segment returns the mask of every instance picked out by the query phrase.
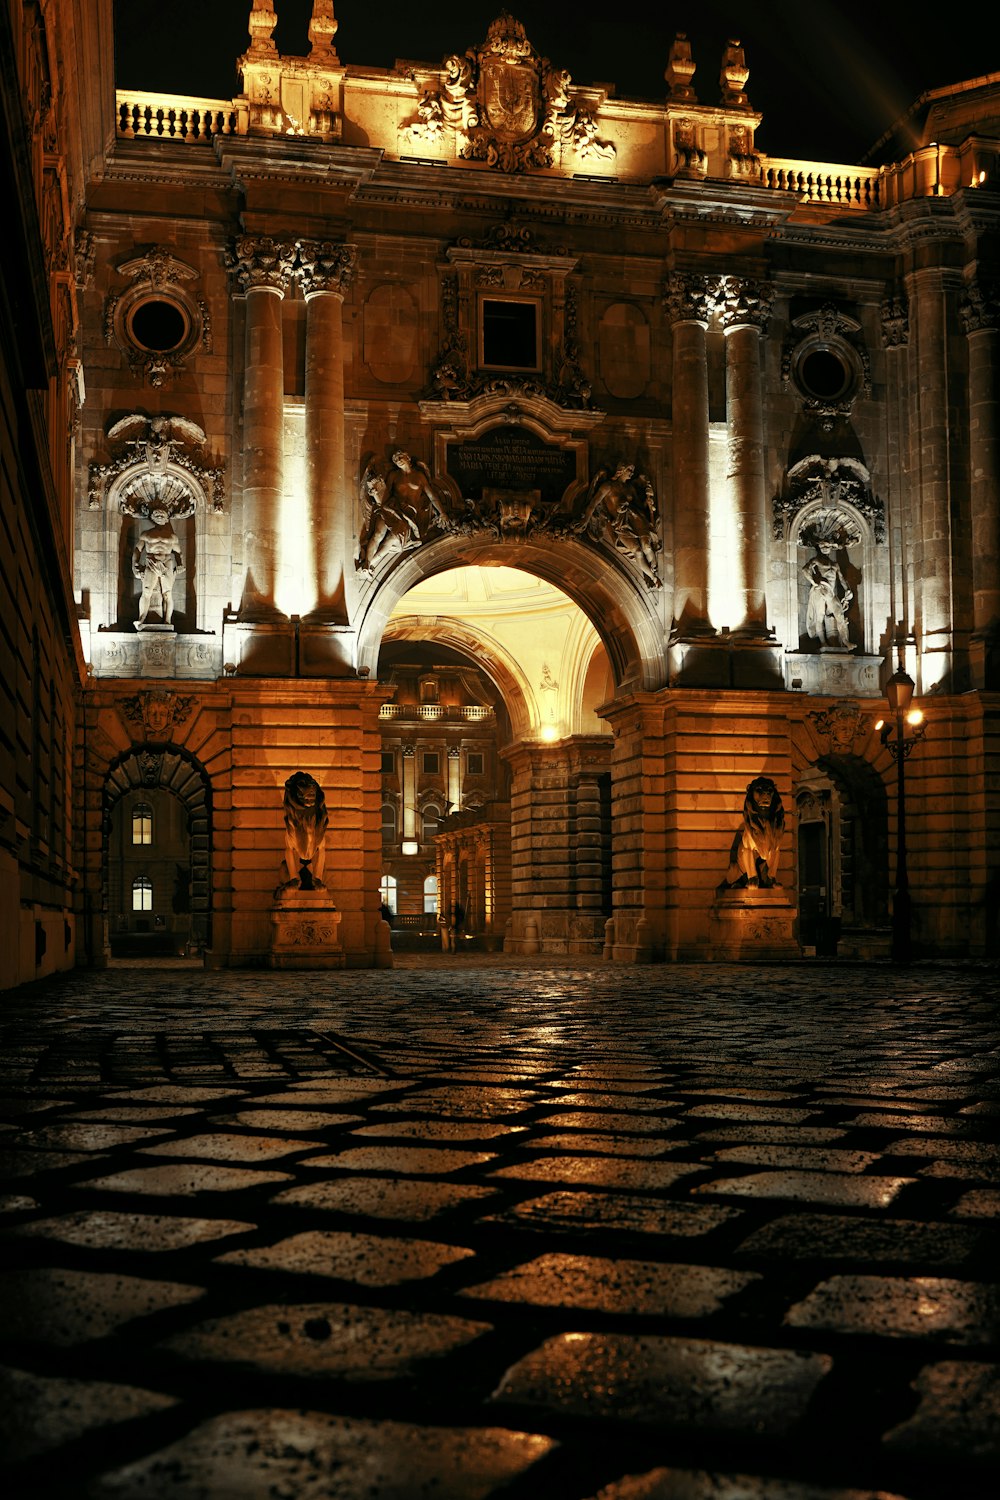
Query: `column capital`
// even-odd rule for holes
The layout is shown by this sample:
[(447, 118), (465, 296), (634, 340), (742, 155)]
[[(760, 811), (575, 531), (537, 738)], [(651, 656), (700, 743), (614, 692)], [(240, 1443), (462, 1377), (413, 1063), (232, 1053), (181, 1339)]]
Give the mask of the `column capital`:
[(684, 272), (674, 272), (668, 279), (664, 296), (664, 307), (671, 325), (683, 323), (699, 323), (706, 327), (714, 309), (717, 278)]
[(884, 348), (894, 348), (904, 346), (909, 342), (909, 313), (907, 300), (901, 297), (888, 297), (882, 303), (880, 309), (882, 340)]
[(770, 283), (755, 279), (732, 276), (724, 276), (718, 280), (716, 291), (716, 305), (723, 331), (728, 332), (744, 327), (752, 327), (762, 334), (765, 330), (773, 307), (774, 289)]
[(268, 236), (239, 235), (226, 253), (226, 266), (239, 290), (245, 294), (256, 289), (276, 290), (283, 295), (290, 283), (297, 249), (293, 243), (276, 240)]
[(968, 283), (960, 301), (959, 312), (965, 334), (1000, 327), (1000, 303), (993, 287), (986, 288), (977, 278)]
[(297, 245), (298, 259), (295, 272), (306, 299), (315, 294), (329, 292), (343, 296), (349, 288), (353, 275), (357, 251), (356, 245), (340, 241), (300, 240)]

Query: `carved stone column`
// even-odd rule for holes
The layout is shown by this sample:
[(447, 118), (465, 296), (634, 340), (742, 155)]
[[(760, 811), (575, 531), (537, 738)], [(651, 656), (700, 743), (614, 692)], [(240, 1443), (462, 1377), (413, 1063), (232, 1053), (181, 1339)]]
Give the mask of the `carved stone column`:
[(278, 614), (274, 596), (277, 567), (276, 532), (279, 524), (283, 487), (283, 417), (284, 395), (282, 336), (282, 299), (290, 281), (296, 247), (264, 236), (239, 235), (226, 260), (237, 288), (246, 298), (243, 422), (244, 481), (243, 485), (245, 578), (239, 613), (244, 620), (265, 620)]
[(340, 242), (300, 241), (297, 272), (306, 303), (305, 420), (307, 504), (315, 564), (315, 615), (346, 623), (345, 575), (353, 550), (353, 504), (346, 493), (345, 466), (343, 345), (342, 311), (344, 296), (350, 284), (356, 253), (355, 246)]
[(678, 273), (671, 276), (664, 303), (673, 331), (672, 390), (672, 456), (675, 576), (674, 631), (681, 639), (713, 633), (708, 614), (709, 479), (709, 407), (706, 332), (711, 309), (709, 283), (701, 276)]
[(891, 618), (894, 625), (913, 620), (913, 558), (907, 557), (904, 541), (906, 536), (904, 506), (910, 474), (910, 452), (906, 437), (909, 424), (909, 400), (907, 365), (907, 346), (909, 339), (908, 307), (905, 298), (892, 296), (884, 301), (880, 311), (883, 346), (886, 352), (886, 388), (890, 418), (887, 424), (888, 453), (886, 506), (889, 549), (890, 586), (892, 603)]
[(1000, 304), (973, 281), (959, 309), (969, 342), (970, 486), (972, 533), (973, 602), (973, 686), (982, 689), (995, 689), (1000, 681), (1000, 492), (997, 433), (1000, 416), (996, 370), (1000, 351)]
[(721, 324), (726, 338), (728, 451), (730, 480), (740, 541), (741, 591), (743, 599), (743, 618), (735, 627), (736, 633), (760, 639), (769, 639), (766, 597), (767, 557), (767, 527), (760, 345), (772, 307), (773, 290), (764, 283), (733, 277), (724, 277), (720, 289)]
[(911, 456), (917, 503), (909, 517), (911, 546), (919, 536), (919, 572), (916, 578), (915, 614), (919, 620), (919, 692), (926, 692), (939, 686), (956, 687), (953, 591), (952, 480), (953, 443), (950, 426), (958, 395), (951, 388), (955, 369), (949, 346), (949, 335), (954, 333), (952, 297), (958, 288), (957, 274), (932, 265), (915, 271), (906, 277), (910, 311), (910, 380), (912, 393)]

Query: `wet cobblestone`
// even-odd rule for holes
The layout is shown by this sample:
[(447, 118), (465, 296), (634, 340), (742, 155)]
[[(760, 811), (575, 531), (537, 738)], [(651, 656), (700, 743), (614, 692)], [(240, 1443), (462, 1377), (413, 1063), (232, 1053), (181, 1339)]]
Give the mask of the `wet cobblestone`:
[(117, 968), (5, 995), (0, 1013), (0, 1425), (6, 1494), (29, 1496), (430, 1500), (992, 1500), (1000, 1443), (1000, 1049), (993, 972), (936, 967), (599, 968), (462, 958), (376, 973), (281, 975)]

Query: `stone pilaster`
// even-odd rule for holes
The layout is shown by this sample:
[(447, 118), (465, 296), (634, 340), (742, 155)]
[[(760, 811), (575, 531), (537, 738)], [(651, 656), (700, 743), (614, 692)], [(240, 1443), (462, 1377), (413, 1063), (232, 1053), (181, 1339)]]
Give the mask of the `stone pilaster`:
[(706, 332), (712, 308), (711, 284), (705, 277), (679, 273), (671, 276), (664, 303), (673, 332), (672, 388), (672, 458), (675, 572), (674, 632), (681, 639), (712, 634), (708, 613), (709, 485), (709, 407)]
[(997, 437), (998, 411), (997, 361), (1000, 356), (1000, 303), (975, 281), (968, 288), (960, 309), (969, 349), (970, 493), (972, 528), (973, 616), (972, 666), (974, 687), (995, 690), (1000, 684), (1000, 492)]
[(741, 545), (743, 619), (735, 627), (737, 634), (761, 640), (769, 639), (766, 596), (767, 560), (767, 524), (764, 461), (763, 412), (760, 347), (773, 302), (773, 289), (761, 282), (727, 276), (721, 280), (719, 295), (720, 319), (726, 341), (729, 476)]
[(596, 778), (609, 768), (610, 750), (605, 738), (580, 738), (553, 745), (519, 744), (505, 753), (512, 770), (511, 819), (511, 893), (512, 915), (508, 950), (519, 953), (552, 952), (601, 953), (603, 945), (605, 915), (600, 852), (600, 797)]
[(236, 288), (246, 299), (243, 417), (244, 585), (239, 610), (243, 620), (266, 620), (278, 614), (274, 596), (278, 565), (277, 540), (283, 489), (283, 439), (284, 393), (282, 332), (282, 299), (291, 279), (296, 247), (265, 236), (240, 235), (226, 259)]
[(315, 567), (315, 615), (346, 624), (345, 578), (353, 552), (353, 504), (346, 493), (345, 468), (343, 341), (342, 308), (354, 267), (356, 247), (340, 242), (300, 241), (296, 271), (306, 303), (305, 432), (307, 504)]

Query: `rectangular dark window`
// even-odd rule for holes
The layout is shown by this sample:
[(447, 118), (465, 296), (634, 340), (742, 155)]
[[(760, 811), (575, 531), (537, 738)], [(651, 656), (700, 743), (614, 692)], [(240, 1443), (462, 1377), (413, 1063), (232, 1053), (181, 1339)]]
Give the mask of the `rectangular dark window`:
[(484, 774), (484, 757), (482, 753), (478, 752), (468, 752), (467, 757), (467, 774), (475, 776)]
[(381, 751), (381, 774), (386, 775), (391, 775), (395, 773), (395, 751)]
[(535, 370), (539, 368), (539, 305), (533, 301), (484, 298), (481, 304), (481, 364), (485, 367), (504, 369)]
[(438, 775), (440, 767), (439, 753), (435, 752), (425, 752), (423, 755), (423, 772), (427, 775)]

